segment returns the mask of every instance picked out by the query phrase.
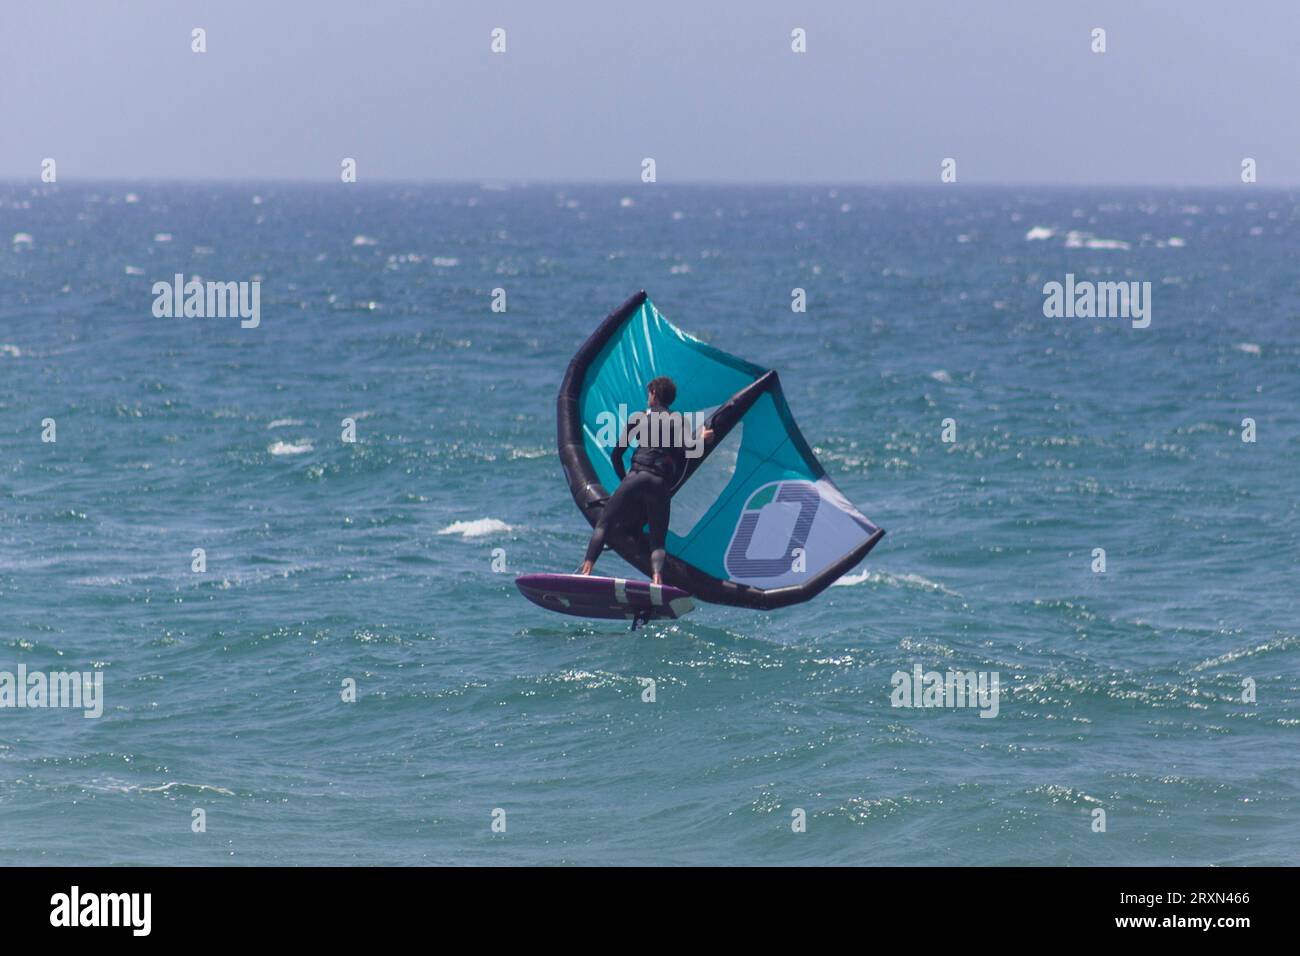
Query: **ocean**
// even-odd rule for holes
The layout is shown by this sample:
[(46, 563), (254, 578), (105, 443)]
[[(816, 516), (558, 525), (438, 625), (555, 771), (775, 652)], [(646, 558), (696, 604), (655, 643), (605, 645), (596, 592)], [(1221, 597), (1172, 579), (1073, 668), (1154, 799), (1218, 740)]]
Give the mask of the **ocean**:
[[(1300, 473), (1300, 199), (1250, 186), (1221, 190), (546, 185), (6, 184), (0, 200), (0, 672), (102, 674), (102, 716), (71, 708), (0, 707), (0, 864), (283, 864), (1192, 865), (1295, 864), (1300, 843), (1300, 627), (1297, 623)], [(606, 314), (643, 287), (669, 320), (720, 348), (779, 371), (794, 416), (835, 483), (888, 534), (866, 561), (810, 603), (768, 613), (704, 604), (686, 618), (642, 628), (547, 614), (516, 592), (514, 574), (574, 570), (590, 530), (571, 501), (555, 452), (555, 394), (569, 358)], [(174, 277), (260, 282), (260, 319), (155, 317), (153, 286)], [(1150, 321), (1045, 316), (1043, 286), (1073, 281), (1150, 283)], [(894, 675), (917, 669), (999, 675), (997, 716), (969, 707), (893, 707)], [(612, 553), (597, 570), (637, 575)], [(794, 288), (807, 290), (807, 312), (791, 310)]]

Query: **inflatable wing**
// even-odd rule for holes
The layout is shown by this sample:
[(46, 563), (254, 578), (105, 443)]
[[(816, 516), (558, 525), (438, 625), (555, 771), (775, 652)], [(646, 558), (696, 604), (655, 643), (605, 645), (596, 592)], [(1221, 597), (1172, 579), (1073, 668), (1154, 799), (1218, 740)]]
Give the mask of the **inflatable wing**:
[[(664, 580), (706, 601), (769, 610), (811, 599), (860, 562), (885, 533), (852, 505), (826, 475), (792, 418), (776, 372), (767, 370), (705, 344), (666, 321), (642, 291), (630, 299), (603, 321), (569, 363), (558, 397), (558, 452), (575, 502), (593, 526), (617, 480), (610, 458), (610, 416), (618, 416), (620, 404), (633, 412), (644, 408), (647, 382), (660, 375), (672, 376), (678, 388), (674, 411), (703, 413), (714, 433), (697, 457), (688, 457), (686, 471), (673, 496)], [(650, 565), (649, 545), (642, 528), (611, 529), (605, 540), (626, 560), (648, 576)]]

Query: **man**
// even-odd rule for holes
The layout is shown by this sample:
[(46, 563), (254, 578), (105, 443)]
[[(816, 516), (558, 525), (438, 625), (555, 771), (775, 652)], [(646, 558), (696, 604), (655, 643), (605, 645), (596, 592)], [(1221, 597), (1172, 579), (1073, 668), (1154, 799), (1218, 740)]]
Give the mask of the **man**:
[[(683, 440), (666, 446), (653, 442), (640, 442), (633, 455), (631, 473), (625, 473), (623, 458), (628, 446), (628, 436), (626, 430), (615, 448), (611, 450), (611, 462), (621, 482), (605, 505), (589, 541), (580, 574), (589, 575), (604, 546), (605, 537), (610, 528), (631, 525), (638, 529), (648, 521), (653, 584), (662, 584), (662, 571), (665, 558), (665, 542), (669, 523), (671, 495), (684, 472), (686, 455)], [(667, 415), (676, 395), (676, 387), (671, 378), (660, 376), (647, 385), (647, 415)], [(648, 430), (651, 435), (673, 434), (672, 428), (651, 426)], [(698, 438), (702, 442), (712, 437), (713, 431), (703, 427)], [(683, 439), (684, 421), (675, 433)]]

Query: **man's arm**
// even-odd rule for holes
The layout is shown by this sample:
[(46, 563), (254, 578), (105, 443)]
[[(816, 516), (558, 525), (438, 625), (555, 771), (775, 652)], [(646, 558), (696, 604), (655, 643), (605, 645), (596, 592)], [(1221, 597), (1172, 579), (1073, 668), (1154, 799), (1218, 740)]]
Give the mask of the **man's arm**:
[(615, 472), (620, 481), (624, 479), (626, 475), (625, 467), (623, 461), (626, 452), (628, 448), (628, 429), (625, 427), (617, 444), (611, 451), (610, 455), (612, 464)]

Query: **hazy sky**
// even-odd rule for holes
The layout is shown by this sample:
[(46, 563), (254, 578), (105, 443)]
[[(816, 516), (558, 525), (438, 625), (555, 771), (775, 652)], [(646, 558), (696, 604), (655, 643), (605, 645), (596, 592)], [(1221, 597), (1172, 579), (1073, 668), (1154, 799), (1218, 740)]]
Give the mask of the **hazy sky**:
[[(361, 179), (638, 181), (643, 156), (657, 160), (659, 182), (937, 182), (942, 158), (957, 158), (959, 182), (1238, 184), (1242, 157), (1256, 158), (1261, 186), (1300, 184), (1300, 4), (1297, 0), (1068, 2), (1064, 0), (802, 0), (720, 0), (452, 2), (393, 0), (0, 0), (0, 178), (37, 180), (44, 157), (56, 159), (60, 183), (81, 179), (336, 179), (343, 157), (355, 157)], [(207, 29), (207, 53), (190, 52), (192, 28)], [(807, 30), (808, 53), (791, 52), (791, 29)], [(490, 53), (490, 31), (505, 28), (507, 53)], [(1090, 51), (1093, 27), (1107, 30), (1107, 53)]]

